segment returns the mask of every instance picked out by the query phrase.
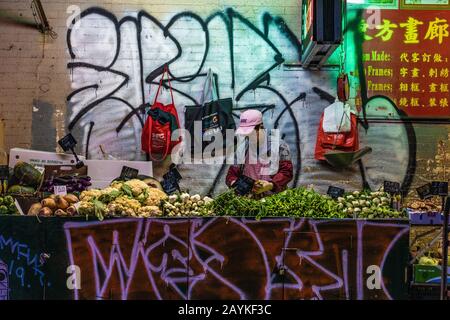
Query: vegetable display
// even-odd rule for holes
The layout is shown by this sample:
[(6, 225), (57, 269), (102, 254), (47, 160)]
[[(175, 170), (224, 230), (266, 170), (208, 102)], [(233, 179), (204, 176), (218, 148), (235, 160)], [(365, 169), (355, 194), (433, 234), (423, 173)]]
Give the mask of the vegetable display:
[(303, 188), (296, 188), (287, 190), (277, 194), (258, 200), (251, 199), (246, 197), (238, 196), (232, 191), (228, 191), (218, 196), (214, 201), (211, 206), (212, 211), (217, 215), (222, 216), (253, 216), (259, 218), (268, 216), (273, 217), (300, 217), (323, 218), (345, 218), (346, 214), (341, 210), (339, 210), (339, 205), (329, 197), (320, 194), (311, 189)]
[(167, 199), (167, 195), (162, 191), (157, 188), (153, 188), (143, 181), (137, 179), (133, 179), (126, 181), (113, 181), (110, 186), (104, 189), (93, 189), (81, 192), (80, 201), (78, 205), (78, 211), (80, 215), (95, 216), (102, 220), (106, 217), (115, 216), (148, 217), (162, 215), (161, 202)]
[(392, 209), (390, 205), (392, 199), (390, 194), (382, 191), (371, 192), (369, 191), (355, 191), (352, 193), (347, 193), (344, 197), (340, 197), (337, 199), (339, 208), (348, 217), (375, 219), (392, 218), (403, 218), (407, 216), (405, 212), (400, 212)]
[(64, 176), (56, 177), (44, 181), (41, 187), (41, 191), (46, 192), (54, 192), (54, 186), (66, 186), (67, 192), (80, 192), (85, 191), (88, 187), (92, 185), (91, 183), (91, 179), (89, 176), (65, 175)]
[(407, 207), (417, 212), (439, 212), (442, 210), (441, 199), (439, 198), (430, 198), (432, 199), (420, 200), (414, 200), (410, 201), (407, 205)]
[(40, 203), (36, 203), (31, 206), (27, 214), (31, 216), (43, 216), (47, 217), (52, 216), (77, 216), (77, 210), (75, 204), (79, 202), (79, 198), (72, 194), (68, 194), (64, 196), (56, 195), (52, 195), (47, 198), (43, 199)]
[(0, 215), (9, 215), (18, 214), (17, 207), (16, 209), (14, 198), (11, 196), (3, 196), (5, 197), (0, 197)]
[(208, 216), (213, 215), (213, 212), (209, 206), (213, 203), (213, 199), (206, 197), (202, 197), (197, 194), (192, 196), (187, 193), (183, 193), (179, 195), (177, 194), (170, 195), (167, 200), (163, 200), (163, 214), (168, 217), (195, 216)]

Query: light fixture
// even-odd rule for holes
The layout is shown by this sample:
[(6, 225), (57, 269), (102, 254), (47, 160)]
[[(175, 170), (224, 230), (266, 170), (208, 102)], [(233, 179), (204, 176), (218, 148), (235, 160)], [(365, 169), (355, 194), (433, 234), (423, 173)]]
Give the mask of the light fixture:
[(40, 0), (32, 0), (31, 4), (31, 8), (33, 12), (33, 15), (35, 19), (37, 27), (43, 34), (47, 34), (54, 39), (58, 38), (57, 37), (57, 33), (53, 31), (52, 27), (50, 26), (48, 21), (44, 10), (42, 4)]

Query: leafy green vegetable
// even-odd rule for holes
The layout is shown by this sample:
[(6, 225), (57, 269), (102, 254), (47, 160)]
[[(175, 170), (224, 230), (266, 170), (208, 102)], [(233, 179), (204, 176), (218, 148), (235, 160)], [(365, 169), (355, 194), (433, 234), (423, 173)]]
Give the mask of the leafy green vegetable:
[(219, 195), (214, 201), (212, 205), (212, 209), (218, 216), (253, 216), (259, 219), (262, 217), (300, 217), (323, 218), (345, 218), (346, 215), (340, 210), (338, 204), (327, 196), (324, 196), (310, 189), (302, 188), (297, 188), (284, 191), (259, 200), (238, 196), (231, 190)]
[(124, 193), (128, 196), (131, 197), (133, 197), (133, 193), (131, 187), (127, 186), (129, 185), (123, 184), (121, 188)]

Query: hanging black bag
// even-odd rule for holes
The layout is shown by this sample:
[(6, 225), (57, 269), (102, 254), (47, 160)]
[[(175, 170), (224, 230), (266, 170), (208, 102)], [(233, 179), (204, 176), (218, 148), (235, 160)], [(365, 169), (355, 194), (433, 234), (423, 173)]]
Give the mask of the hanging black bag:
[[(185, 107), (185, 128), (189, 131), (191, 138), (191, 151), (194, 152), (194, 147), (196, 144), (201, 147), (202, 153), (207, 145), (211, 143), (211, 136), (215, 135), (218, 131), (222, 135), (224, 149), (226, 146), (226, 130), (229, 129), (235, 130), (236, 128), (232, 113), (233, 105), (232, 98), (218, 99), (216, 87), (211, 69), (209, 69), (207, 76), (200, 103), (200, 105)], [(195, 132), (195, 121), (201, 122), (201, 133), (200, 135)]]

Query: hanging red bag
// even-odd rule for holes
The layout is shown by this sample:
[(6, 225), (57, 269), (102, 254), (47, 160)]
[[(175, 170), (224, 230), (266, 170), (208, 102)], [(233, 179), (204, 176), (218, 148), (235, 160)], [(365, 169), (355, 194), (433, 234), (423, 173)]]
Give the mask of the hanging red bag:
[(324, 115), (322, 114), (320, 121), (317, 138), (315, 152), (315, 160), (326, 160), (324, 156), (328, 151), (338, 151), (353, 152), (359, 150), (359, 140), (357, 124), (357, 118), (354, 113), (350, 113), (350, 120), (351, 126), (350, 131), (346, 132), (342, 132), (328, 133), (324, 131), (323, 126)]
[[(167, 65), (165, 65), (163, 73), (161, 77), (158, 89), (153, 104), (148, 112), (148, 116), (143, 129), (141, 137), (141, 147), (143, 151), (149, 154), (151, 160), (156, 161), (163, 161), (176, 145), (181, 142), (181, 138), (174, 141), (171, 140), (173, 131), (180, 128), (178, 116), (174, 103), (173, 94)], [(167, 76), (172, 103), (165, 105), (157, 101), (162, 85), (163, 80), (166, 73)]]

